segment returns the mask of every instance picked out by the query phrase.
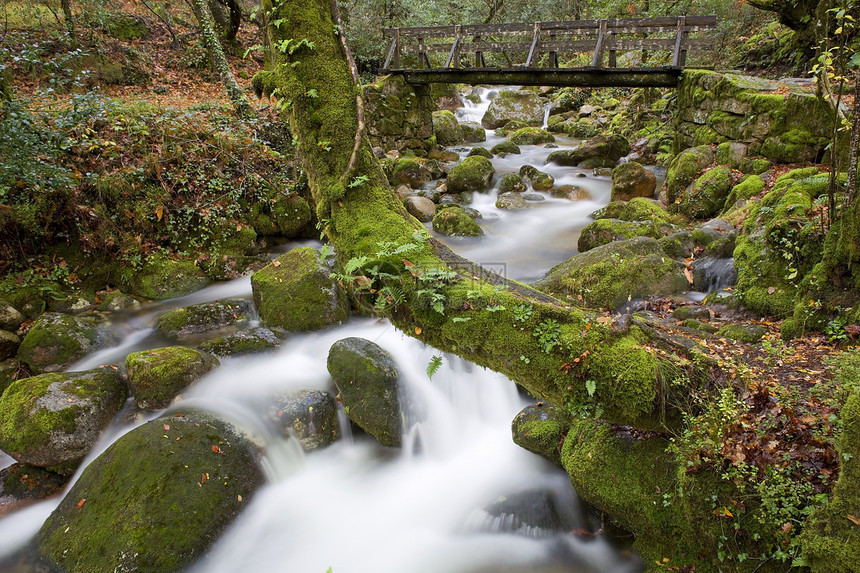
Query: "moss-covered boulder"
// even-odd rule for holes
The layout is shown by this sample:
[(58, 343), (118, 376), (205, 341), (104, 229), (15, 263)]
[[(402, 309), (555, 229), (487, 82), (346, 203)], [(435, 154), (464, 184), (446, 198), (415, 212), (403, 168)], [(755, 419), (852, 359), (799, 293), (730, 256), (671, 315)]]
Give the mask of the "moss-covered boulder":
[(491, 149), (492, 154), (502, 157), (506, 155), (515, 154), (521, 154), (521, 150), (516, 144), (509, 140), (506, 140), (493, 146)]
[(536, 145), (554, 142), (555, 138), (551, 133), (538, 127), (526, 127), (515, 131), (509, 136), (509, 140), (517, 145)]
[(467, 155), (469, 157), (477, 155), (482, 156), (488, 159), (492, 159), (494, 154), (489, 150), (485, 148), (480, 146), (476, 146), (471, 149)]
[(494, 134), (499, 137), (507, 137), (514, 132), (518, 130), (523, 128), (530, 127), (530, 124), (521, 120), (515, 119), (508, 122), (503, 126), (496, 129)]
[(254, 303), (264, 324), (299, 331), (315, 330), (344, 322), (348, 317), (345, 297), (335, 281), (330, 276), (332, 268), (326, 261), (322, 260), (318, 251), (310, 247), (301, 247), (282, 255), (268, 266), (253, 275), (251, 279)]
[(58, 313), (44, 313), (38, 319), (24, 338), (18, 351), (18, 358), (30, 367), (31, 372), (39, 373), (60, 371), (65, 369), (87, 354), (116, 342), (116, 338), (109, 328), (108, 324), (98, 317), (88, 316), (76, 316)]
[(658, 239), (663, 236), (654, 224), (644, 221), (626, 221), (615, 219), (598, 219), (584, 228), (581, 233), (577, 244), (579, 252), (583, 253), (596, 247), (616, 241), (629, 239), (635, 237), (650, 237)]
[(85, 469), (80, 478), (43, 525), (34, 542), (37, 552), (53, 566), (69, 573), (87, 573), (95, 571), (128, 571), (171, 572), (184, 570), (207, 551), (246, 506), (265, 479), (259, 465), (260, 453), (257, 447), (231, 423), (204, 413), (184, 410), (148, 422), (121, 437)]
[(757, 195), (763, 191), (765, 187), (765, 181), (759, 177), (754, 175), (750, 175), (743, 178), (740, 182), (733, 186), (725, 205), (725, 211), (731, 208), (739, 201), (746, 201)]
[(752, 324), (727, 324), (718, 330), (719, 335), (733, 340), (747, 344), (752, 344), (760, 341), (767, 332), (766, 328), (760, 325)]
[(604, 136), (598, 136), (585, 141), (579, 146), (573, 149), (564, 149), (551, 152), (546, 161), (564, 166), (578, 166), (587, 168), (600, 167), (613, 167), (621, 157), (626, 156), (630, 151), (630, 145), (625, 137), (615, 134)]
[(0, 448), (19, 462), (47, 468), (62, 474), (71, 473), (95, 444), (104, 428), (109, 424), (124, 402), (127, 393), (124, 381), (115, 368), (106, 367), (84, 372), (50, 373), (17, 380), (10, 385), (0, 398)]
[(149, 258), (140, 271), (129, 286), (133, 293), (149, 299), (160, 300), (186, 295), (201, 289), (211, 283), (210, 278), (190, 260), (184, 259), (173, 259), (163, 256), (154, 256)]
[(401, 443), (402, 427), (398, 382), (399, 376), (395, 362), (389, 353), (373, 342), (362, 338), (350, 337), (335, 342), (330, 349), (327, 362), (328, 370), (336, 385), (348, 416), (356, 424), (377, 439), (382, 445), (399, 447)]
[(546, 191), (551, 190), (555, 182), (553, 176), (545, 172), (539, 170), (535, 167), (527, 164), (520, 167), (519, 175), (531, 185), (534, 190), (539, 191)]
[(613, 170), (612, 175), (611, 201), (629, 201), (634, 198), (639, 197), (649, 198), (653, 197), (656, 187), (656, 176), (637, 162), (631, 161), (620, 165)]
[(208, 340), (199, 345), (199, 350), (223, 357), (260, 353), (275, 350), (280, 346), (281, 340), (274, 332), (267, 328), (261, 327), (256, 327), (247, 330), (243, 330), (221, 337)]
[(432, 113), (434, 133), (438, 144), (444, 146), (452, 146), (464, 142), (465, 136), (463, 129), (452, 112), (448, 110), (439, 110)]
[(820, 230), (816, 218), (809, 216), (814, 201), (827, 191), (827, 176), (817, 176), (818, 171), (815, 167), (789, 171), (778, 178), (773, 187), (759, 202), (753, 204), (737, 239), (734, 255), (738, 278), (736, 293), (745, 307), (761, 315), (787, 317), (793, 314), (796, 295), (801, 279), (808, 274), (821, 259), (824, 246), (818, 237)]
[(138, 407), (147, 410), (155, 410), (166, 408), (177, 394), (189, 385), (219, 365), (219, 361), (214, 356), (194, 349), (181, 346), (170, 346), (128, 354), (126, 361), (129, 387)]
[(516, 415), (512, 423), (512, 433), (513, 441), (518, 445), (551, 461), (561, 467), (561, 447), (572, 422), (571, 418), (568, 412), (549, 403), (540, 402), (533, 405), (529, 405)]
[(120, 13), (109, 13), (102, 16), (100, 22), (103, 29), (111, 36), (120, 40), (128, 41), (142, 38), (148, 34), (150, 29), (145, 20), (128, 14)]
[(312, 220), (311, 208), (306, 199), (292, 190), (265, 192), (262, 199), (247, 206), (247, 218), (255, 233), (260, 236), (280, 236), (288, 238), (300, 237), (307, 234)]
[(685, 188), (672, 205), (682, 214), (692, 219), (705, 219), (713, 217), (719, 214), (724, 210), (727, 199), (733, 187), (733, 179), (731, 167), (723, 166), (718, 166), (706, 172)]
[(526, 90), (500, 90), (492, 100), (481, 121), (484, 128), (493, 129), (502, 127), (512, 120), (518, 120), (532, 126), (539, 126), (543, 123), (544, 111), (544, 102), (536, 93)]
[(857, 549), (860, 545), (860, 526), (856, 523), (860, 509), (860, 392), (855, 390), (841, 411), (844, 430), (839, 437), (836, 445), (840, 458), (838, 479), (829, 502), (812, 516), (803, 532), (801, 539), (803, 556), (812, 573), (860, 573), (860, 562), (857, 558)]
[(433, 229), (437, 232), (444, 235), (449, 236), (472, 237), (483, 236), (483, 230), (467, 212), (462, 208), (458, 206), (452, 206), (438, 211), (433, 218), (432, 223)]
[(463, 141), (466, 143), (477, 143), (486, 141), (486, 131), (479, 123), (475, 122), (465, 121), (460, 124), (463, 132)]
[(0, 329), (4, 330), (8, 330), (13, 332), (17, 330), (19, 326), (23, 323), (25, 319), (24, 315), (4, 299), (0, 299)]
[(390, 167), (389, 181), (393, 186), (406, 185), (414, 189), (418, 188), (425, 183), (431, 180), (432, 176), (431, 172), (422, 164), (420, 160), (414, 157), (405, 157), (396, 159)]
[(677, 223), (678, 217), (669, 213), (657, 202), (643, 198), (635, 198), (629, 201), (612, 201), (604, 207), (592, 213), (591, 217), (595, 219), (618, 219), (626, 221), (646, 221), (672, 223)]
[(499, 193), (495, 205), (498, 209), (509, 210), (527, 209), (529, 206), (522, 193), (512, 192)]
[(669, 203), (673, 203), (676, 199), (690, 184), (694, 182), (705, 169), (714, 163), (715, 157), (714, 152), (710, 146), (702, 146), (694, 148), (687, 149), (676, 155), (669, 164), (666, 175), (665, 185)]
[(457, 193), (469, 191), (474, 192), (483, 192), (488, 190), (495, 170), (490, 160), (485, 157), (476, 155), (466, 158), (461, 162), (453, 167), (449, 173), (447, 180), (447, 188), (449, 193)]
[(614, 309), (631, 299), (651, 295), (664, 295), (684, 292), (688, 287), (688, 282), (683, 273), (683, 266), (665, 255), (655, 238), (638, 237), (623, 241), (616, 241), (577, 255), (552, 268), (544, 278), (532, 285), (544, 292), (579, 297), (588, 306)]
[(266, 416), (284, 435), (295, 436), (306, 452), (331, 445), (339, 439), (340, 433), (337, 402), (330, 393), (314, 388), (299, 388), (287, 391), (277, 396), (267, 409)]
[(0, 362), (15, 356), (21, 343), (21, 339), (14, 333), (4, 330), (0, 330)]
[(250, 301), (239, 299), (229, 299), (231, 300), (216, 301), (177, 308), (161, 315), (156, 321), (155, 330), (164, 336), (172, 338), (197, 334), (232, 326), (240, 322), (248, 321), (250, 317), (251, 305)]
[(426, 222), (431, 221), (433, 216), (435, 213), (436, 205), (432, 200), (426, 197), (416, 196), (410, 196), (404, 198), (403, 202), (404, 206), (409, 213), (421, 222)]
[(528, 190), (528, 187), (520, 176), (514, 173), (509, 173), (502, 178), (499, 184), (499, 193), (522, 193)]
[(566, 199), (572, 201), (592, 200), (592, 195), (587, 189), (574, 185), (562, 185), (557, 187), (553, 187), (550, 191), (551, 196), (562, 199)]
[(711, 316), (711, 312), (707, 307), (696, 305), (687, 305), (683, 306), (680, 306), (674, 309), (673, 314), (673, 318), (677, 320), (683, 321), (691, 319), (706, 320), (710, 320)]

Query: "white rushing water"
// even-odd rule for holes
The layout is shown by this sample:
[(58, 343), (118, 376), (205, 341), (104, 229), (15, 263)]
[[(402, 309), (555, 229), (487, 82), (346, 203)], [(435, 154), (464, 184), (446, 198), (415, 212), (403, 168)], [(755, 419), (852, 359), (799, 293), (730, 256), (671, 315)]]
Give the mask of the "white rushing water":
[[(216, 412), (227, 412), (265, 438), (269, 483), (261, 488), (223, 538), (192, 568), (191, 573), (277, 572), (314, 573), (517, 573), (631, 572), (642, 570), (638, 560), (625, 557), (602, 538), (588, 539), (570, 531), (600, 527), (581, 507), (564, 472), (517, 446), (511, 440), (511, 420), (527, 403), (509, 378), (444, 353), (442, 366), (431, 379), (425, 371), (430, 358), (441, 353), (401, 333), (386, 321), (353, 318), (344, 326), (312, 334), (291, 334), (276, 353), (223, 359), (220, 367), (187, 389), (181, 399)], [(409, 439), (401, 450), (385, 449), (361, 433), (353, 438), (349, 431), (336, 445), (304, 455), (290, 441), (267, 432), (253, 414), (277, 392), (306, 386), (336, 393), (325, 365), (332, 343), (349, 335), (373, 340), (393, 355), (401, 375)], [(447, 241), (458, 253), (518, 279), (538, 278), (553, 265), (575, 254), (578, 231), (590, 221), (588, 214), (608, 201), (608, 179), (576, 176), (582, 170), (543, 165), (550, 148), (523, 146), (523, 154), (493, 159), (498, 178), (528, 162), (556, 177), (556, 185), (572, 183), (588, 189), (592, 199), (576, 202), (549, 198), (524, 211), (503, 211), (494, 207), (496, 192), (477, 194), (472, 206), (482, 212), (483, 239)], [(121, 315), (116, 324), (121, 343), (80, 360), (73, 369), (88, 369), (104, 363), (122, 364), (127, 353), (170, 343), (154, 335), (151, 326), (160, 313), (179, 306), (232, 297), (250, 298), (250, 281), (242, 279)], [(29, 541), (59, 500), (44, 501), (0, 520), (0, 557), (9, 555)], [(556, 531), (536, 526), (516, 513), (514, 501), (520, 494), (550, 500), (548, 507), (563, 516)], [(83, 465), (87, 464), (123, 433), (158, 414), (136, 415), (129, 404)], [(461, 119), (483, 115), (487, 100), (461, 110)], [(503, 139), (489, 135), (487, 148)]]

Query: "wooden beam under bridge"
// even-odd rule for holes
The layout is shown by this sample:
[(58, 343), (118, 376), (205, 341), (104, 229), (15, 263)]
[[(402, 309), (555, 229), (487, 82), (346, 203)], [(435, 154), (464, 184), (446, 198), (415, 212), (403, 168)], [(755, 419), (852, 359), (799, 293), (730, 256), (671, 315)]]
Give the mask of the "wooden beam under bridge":
[(684, 69), (677, 67), (645, 68), (588, 68), (441, 68), (402, 70), (388, 70), (388, 72), (402, 75), (407, 82), (414, 85), (437, 83), (458, 83), (474, 85), (507, 85), (597, 87), (677, 87)]

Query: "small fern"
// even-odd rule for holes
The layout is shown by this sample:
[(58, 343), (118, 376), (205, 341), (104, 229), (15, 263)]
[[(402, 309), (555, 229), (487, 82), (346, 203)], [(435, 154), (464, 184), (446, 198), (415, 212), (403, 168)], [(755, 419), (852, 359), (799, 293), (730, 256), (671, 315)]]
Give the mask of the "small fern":
[(426, 371), (429, 379), (432, 379), (433, 375), (438, 371), (442, 364), (442, 357), (435, 355), (429, 360)]

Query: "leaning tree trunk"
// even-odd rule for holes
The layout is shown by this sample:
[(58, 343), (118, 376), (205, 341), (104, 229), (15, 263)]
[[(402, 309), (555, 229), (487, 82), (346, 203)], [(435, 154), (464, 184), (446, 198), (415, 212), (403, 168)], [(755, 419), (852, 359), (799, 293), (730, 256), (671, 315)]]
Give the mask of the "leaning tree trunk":
[[(671, 363), (650, 347), (657, 333), (645, 324), (634, 324), (628, 328), (605, 328), (595, 317), (524, 285), (488, 273), (458, 256), (429, 236), (422, 225), (406, 213), (388, 183), (362, 129), (360, 93), (336, 19), (336, 3), (330, 0), (283, 0), (273, 6), (271, 0), (264, 0), (263, 7), (273, 24), (268, 27), (274, 69), (255, 75), (255, 89), (279, 97), (288, 114), (292, 134), (298, 139), (297, 152), (307, 177), (326, 236), (336, 249), (340, 262), (359, 267), (357, 283), (370, 288), (393, 323), (404, 332), (429, 344), (510, 376), (535, 394), (562, 406), (602, 403), (605, 418), (654, 428), (659, 425), (666, 396), (657, 383)], [(439, 271), (455, 271), (452, 278)]]
[(204, 0), (191, 0), (192, 7), (199, 24), (205, 45), (214, 67), (223, 82), (229, 98), (239, 115), (247, 116), (252, 114), (252, 108), (242, 89), (238, 84), (230, 68), (220, 42), (215, 31), (209, 9)]

